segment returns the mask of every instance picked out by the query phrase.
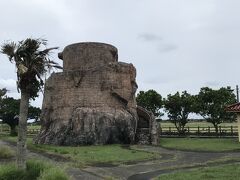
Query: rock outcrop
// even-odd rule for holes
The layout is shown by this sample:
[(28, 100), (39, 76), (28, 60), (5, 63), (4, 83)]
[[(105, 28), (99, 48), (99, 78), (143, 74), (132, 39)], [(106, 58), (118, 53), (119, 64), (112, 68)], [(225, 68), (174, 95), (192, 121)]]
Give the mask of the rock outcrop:
[(136, 76), (136, 68), (131, 64), (118, 62), (118, 53), (116, 48), (110, 45), (101, 43), (78, 43), (67, 46), (59, 56), (63, 61), (63, 72), (52, 74), (45, 84), (45, 88), (41, 119), (42, 125), (39, 135), (36, 137), (35, 142), (45, 144), (68, 145), (95, 144), (124, 143), (134, 143), (135, 139), (138, 122), (138, 118), (137, 107), (135, 99), (135, 93), (137, 89), (137, 85), (135, 80)]

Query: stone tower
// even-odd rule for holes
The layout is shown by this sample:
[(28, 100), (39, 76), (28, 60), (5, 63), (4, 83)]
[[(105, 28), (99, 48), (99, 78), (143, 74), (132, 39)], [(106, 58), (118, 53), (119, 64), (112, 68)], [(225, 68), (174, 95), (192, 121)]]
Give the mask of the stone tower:
[[(137, 131), (138, 119), (138, 113), (135, 98), (135, 93), (137, 89), (137, 85), (135, 80), (136, 76), (136, 68), (131, 64), (118, 62), (118, 53), (116, 48), (108, 44), (88, 42), (90, 43), (82, 43), (72, 44), (68, 46), (59, 54), (59, 58), (63, 60), (63, 72), (57, 73), (53, 73), (47, 81), (45, 85), (45, 90), (41, 116), (42, 127), (40, 132), (35, 141), (37, 143), (63, 145), (98, 144), (121, 143), (134, 143)], [(152, 127), (147, 132), (147, 137), (151, 141), (151, 137)]]

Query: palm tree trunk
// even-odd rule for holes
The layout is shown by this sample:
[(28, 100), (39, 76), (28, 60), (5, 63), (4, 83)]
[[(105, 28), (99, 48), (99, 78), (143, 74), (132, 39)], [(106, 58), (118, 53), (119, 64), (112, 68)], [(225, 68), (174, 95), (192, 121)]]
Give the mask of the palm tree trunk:
[(22, 169), (26, 169), (26, 153), (27, 147), (26, 143), (27, 137), (27, 119), (29, 103), (29, 93), (25, 92), (27, 91), (22, 90), (21, 93), (20, 111), (19, 123), (18, 128), (18, 134), (17, 151), (17, 164), (18, 168)]

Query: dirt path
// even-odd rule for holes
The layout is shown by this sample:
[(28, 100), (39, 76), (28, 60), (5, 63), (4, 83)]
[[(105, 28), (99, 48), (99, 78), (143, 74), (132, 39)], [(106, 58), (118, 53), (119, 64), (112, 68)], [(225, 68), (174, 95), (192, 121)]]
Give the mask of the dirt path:
[[(135, 148), (142, 150), (160, 153), (163, 157), (157, 160), (141, 162), (135, 164), (114, 166), (113, 167), (99, 166), (93, 167), (93, 166), (82, 169), (70, 167), (66, 169), (68, 173), (73, 179), (90, 180), (97, 180), (110, 178), (136, 180), (145, 180), (150, 179), (164, 173), (170, 173), (179, 170), (186, 170), (190, 168), (197, 167), (202, 167), (206, 165), (208, 166), (217, 165), (215, 161), (224, 158), (240, 158), (240, 152), (223, 152), (219, 153), (209, 152), (193, 152), (174, 150), (165, 149), (160, 147), (152, 146), (138, 146)], [(29, 151), (27, 156), (30, 158), (39, 158), (59, 164), (64, 166), (67, 162), (63, 159), (56, 159), (44, 153), (41, 153)], [(6, 142), (0, 140), (0, 146), (5, 145), (9, 146), (13, 149), (17, 149), (13, 144)], [(227, 161), (224, 163), (232, 163), (235, 161)]]

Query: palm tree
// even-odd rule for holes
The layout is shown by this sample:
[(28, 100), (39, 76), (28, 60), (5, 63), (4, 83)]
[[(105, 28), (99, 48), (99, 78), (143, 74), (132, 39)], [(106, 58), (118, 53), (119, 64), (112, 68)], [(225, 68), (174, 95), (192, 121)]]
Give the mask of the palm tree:
[(29, 103), (29, 100), (37, 97), (40, 90), (44, 84), (44, 82), (41, 77), (52, 67), (58, 68), (62, 68), (58, 64), (53, 61), (49, 60), (49, 54), (52, 50), (58, 48), (46, 48), (42, 50), (42, 46), (46, 47), (47, 41), (43, 39), (36, 39), (28, 38), (28, 39), (21, 41), (17, 43), (13, 42), (9, 42), (5, 43), (1, 46), (1, 53), (6, 54), (8, 57), (10, 62), (14, 63), (16, 67), (17, 71), (17, 87), (19, 91), (20, 89), (21, 95), (20, 109), (19, 118), (18, 132), (17, 151), (17, 164), (18, 168), (26, 169), (26, 143), (27, 123), (27, 119)]

